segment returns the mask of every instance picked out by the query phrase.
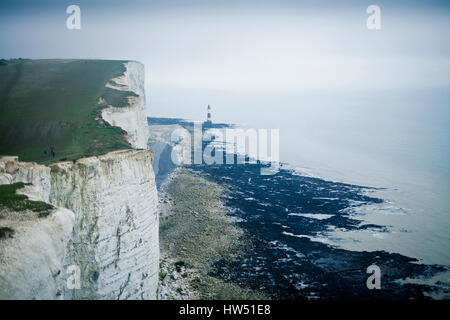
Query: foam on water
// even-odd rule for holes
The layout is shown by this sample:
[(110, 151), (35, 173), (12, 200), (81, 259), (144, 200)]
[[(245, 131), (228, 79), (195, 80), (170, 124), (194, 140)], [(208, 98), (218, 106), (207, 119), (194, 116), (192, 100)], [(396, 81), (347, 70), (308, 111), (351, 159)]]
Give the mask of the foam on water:
[(333, 215), (327, 214), (317, 214), (299, 213), (290, 213), (287, 215), (294, 216), (301, 216), (309, 218), (321, 220), (328, 219), (332, 217), (333, 217)]

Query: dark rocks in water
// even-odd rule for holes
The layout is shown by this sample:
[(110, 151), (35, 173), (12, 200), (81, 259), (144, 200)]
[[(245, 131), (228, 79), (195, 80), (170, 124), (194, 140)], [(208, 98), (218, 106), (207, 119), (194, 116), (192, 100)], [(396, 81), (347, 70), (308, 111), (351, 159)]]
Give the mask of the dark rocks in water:
[[(238, 226), (246, 231), (242, 240), (251, 243), (252, 250), (243, 254), (238, 260), (223, 260), (215, 264), (211, 275), (257, 290), (263, 289), (274, 298), (285, 299), (425, 299), (424, 292), (433, 290), (433, 287), (414, 284), (402, 284), (397, 280), (434, 274), (445, 269), (440, 267), (418, 264), (416, 260), (398, 254), (381, 251), (369, 252), (360, 252), (341, 249), (308, 238), (327, 231), (331, 227), (346, 230), (363, 230), (372, 229), (378, 232), (387, 232), (387, 227), (371, 224), (361, 225), (361, 221), (350, 217), (347, 209), (370, 204), (383, 203), (382, 199), (367, 196), (362, 192), (369, 188), (298, 175), (294, 175), (292, 171), (282, 170), (272, 176), (260, 175), (260, 165), (254, 164), (238, 165), (194, 165), (189, 168), (209, 179), (226, 186), (230, 193), (222, 199), (231, 210)], [(365, 284), (369, 275), (366, 268), (376, 264), (381, 270), (381, 290), (369, 290)], [(301, 215), (302, 213), (331, 215), (327, 218), (319, 219)]]
[[(381, 251), (363, 252), (340, 249), (321, 242), (311, 240), (310, 238), (325, 234), (330, 228), (350, 231), (365, 230), (373, 230), (377, 232), (389, 232), (386, 226), (371, 224), (364, 224), (352, 214), (352, 210), (360, 206), (383, 203), (382, 199), (368, 196), (366, 191), (376, 190), (373, 188), (335, 182), (299, 175), (289, 170), (282, 169), (274, 175), (260, 175), (262, 164), (247, 164), (195, 165), (187, 166), (188, 170), (199, 174), (205, 178), (225, 187), (227, 191), (222, 198), (237, 226), (245, 232), (239, 239), (245, 249), (233, 253), (234, 258), (226, 257), (214, 263), (208, 276), (264, 293), (277, 299), (426, 299), (425, 292), (435, 290), (435, 287), (415, 284), (403, 284), (397, 280), (408, 278), (425, 278), (447, 269), (445, 267), (420, 264), (414, 259), (397, 254)], [(365, 284), (368, 278), (367, 267), (377, 265), (381, 271), (381, 290), (369, 290)], [(179, 119), (161, 119), (149, 118), (149, 124), (178, 124), (192, 129), (192, 122)], [(209, 141), (203, 141), (203, 147), (207, 146)], [(224, 164), (228, 155), (224, 154)], [(238, 162), (235, 154), (233, 160)]]
[(14, 232), (16, 232), (12, 229), (8, 227), (0, 227), (0, 239), (13, 238)]

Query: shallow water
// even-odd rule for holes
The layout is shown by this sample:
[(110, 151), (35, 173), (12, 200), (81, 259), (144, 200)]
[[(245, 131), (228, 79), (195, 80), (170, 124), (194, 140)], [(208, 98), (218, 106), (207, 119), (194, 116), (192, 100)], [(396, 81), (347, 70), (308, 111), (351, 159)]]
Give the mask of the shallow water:
[[(300, 173), (329, 180), (378, 188), (370, 191), (371, 195), (384, 201), (382, 205), (371, 205), (367, 207), (359, 207), (355, 219), (385, 226), (388, 231), (382, 235), (369, 231), (330, 231), (329, 236), (334, 244), (353, 250), (383, 250), (399, 253), (419, 259), (424, 263), (450, 265), (450, 184), (450, 169), (448, 163), (450, 152), (448, 141), (450, 124), (450, 93), (445, 88), (436, 90), (385, 92), (310, 92), (282, 94), (246, 94), (212, 91), (178, 90), (171, 88), (172, 97), (183, 97), (183, 110), (180, 111), (178, 100), (173, 102), (164, 89), (155, 91), (164, 98), (164, 109), (157, 109), (158, 114), (196, 119), (201, 117), (199, 105), (202, 101), (208, 101), (213, 107), (213, 120), (218, 122), (239, 123), (244, 127), (257, 128), (280, 128), (280, 160), (288, 164)], [(156, 95), (156, 105), (161, 102)]]
[[(413, 254), (407, 254), (401, 238), (418, 237), (401, 220), (410, 215), (407, 208), (400, 207), (386, 196), (393, 193), (389, 188), (370, 187), (332, 181), (316, 177), (310, 171), (283, 165), (280, 172), (272, 176), (260, 176), (260, 165), (191, 165), (192, 170), (227, 187), (230, 192), (224, 199), (228, 207), (231, 220), (247, 232), (249, 242), (253, 243), (254, 249), (239, 266), (226, 260), (217, 264), (216, 275), (229, 278), (228, 274), (222, 275), (223, 270), (233, 270), (233, 280), (256, 289), (263, 283), (265, 288), (276, 297), (291, 298), (422, 298), (424, 294), (438, 298), (448, 297), (448, 268), (418, 264)], [(383, 292), (377, 293), (367, 290), (365, 283), (367, 276), (364, 270), (371, 264), (379, 264), (384, 276)], [(444, 280), (439, 284), (425, 280), (433, 276)], [(420, 279), (415, 286), (413, 281), (404, 281), (409, 285), (399, 285), (403, 279)], [(414, 246), (412, 253), (419, 252)]]
[[(402, 255), (379, 251), (367, 252), (341, 249), (332, 244), (340, 240), (330, 235), (330, 230), (338, 230), (342, 233), (367, 231), (373, 234), (385, 235), (389, 230), (383, 225), (362, 223), (351, 214), (352, 210), (366, 206), (383, 204), (383, 200), (369, 195), (375, 189), (328, 181), (312, 177), (306, 177), (284, 169), (272, 176), (261, 176), (259, 165), (195, 165), (188, 168), (226, 187), (230, 191), (224, 197), (232, 221), (247, 232), (243, 240), (252, 244), (252, 250), (237, 261), (224, 260), (216, 264), (214, 275), (219, 277), (230, 278), (235, 282), (253, 289), (263, 289), (278, 298), (287, 299), (382, 299), (387, 298), (392, 299), (423, 298), (424, 293), (443, 291), (441, 286), (403, 285), (397, 282), (406, 278), (428, 278), (447, 269), (416, 263), (414, 259)], [(382, 290), (378, 291), (368, 290), (366, 286), (366, 268), (375, 263), (382, 271)]]

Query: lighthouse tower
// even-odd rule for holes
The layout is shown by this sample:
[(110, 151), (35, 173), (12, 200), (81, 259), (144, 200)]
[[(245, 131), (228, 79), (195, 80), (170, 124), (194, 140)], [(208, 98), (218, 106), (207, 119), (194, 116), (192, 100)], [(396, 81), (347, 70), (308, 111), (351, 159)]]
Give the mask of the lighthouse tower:
[(207, 110), (207, 120), (205, 122), (206, 125), (210, 125), (212, 124), (211, 115), (211, 109), (210, 105), (208, 105)]

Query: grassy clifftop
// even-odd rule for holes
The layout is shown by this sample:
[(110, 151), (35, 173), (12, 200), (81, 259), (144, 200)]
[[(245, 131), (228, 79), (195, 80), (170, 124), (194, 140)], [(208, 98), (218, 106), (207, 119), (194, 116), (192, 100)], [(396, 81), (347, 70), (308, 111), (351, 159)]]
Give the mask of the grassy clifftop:
[(34, 201), (28, 200), (28, 197), (22, 194), (16, 194), (16, 190), (22, 188), (26, 185), (21, 182), (13, 184), (7, 185), (0, 185), (0, 218), (2, 217), (1, 210), (5, 208), (13, 211), (17, 211), (30, 210), (39, 213), (39, 217), (44, 217), (48, 215), (53, 208), (53, 206), (47, 203), (40, 201)]
[[(75, 159), (87, 156), (105, 153), (114, 150), (131, 148), (120, 128), (107, 126), (95, 120), (98, 110), (108, 104), (121, 107), (127, 102), (127, 96), (135, 94), (131, 92), (119, 91), (104, 87), (109, 80), (122, 74), (125, 70), (124, 61), (86, 60), (2, 60), (0, 67), (0, 155), (18, 155), (22, 161), (35, 161), (39, 163), (48, 163), (63, 159)], [(52, 159), (50, 151), (51, 146), (55, 148), (56, 158)], [(98, 104), (99, 98), (103, 98), (106, 103)], [(46, 149), (48, 157), (43, 157)]]

